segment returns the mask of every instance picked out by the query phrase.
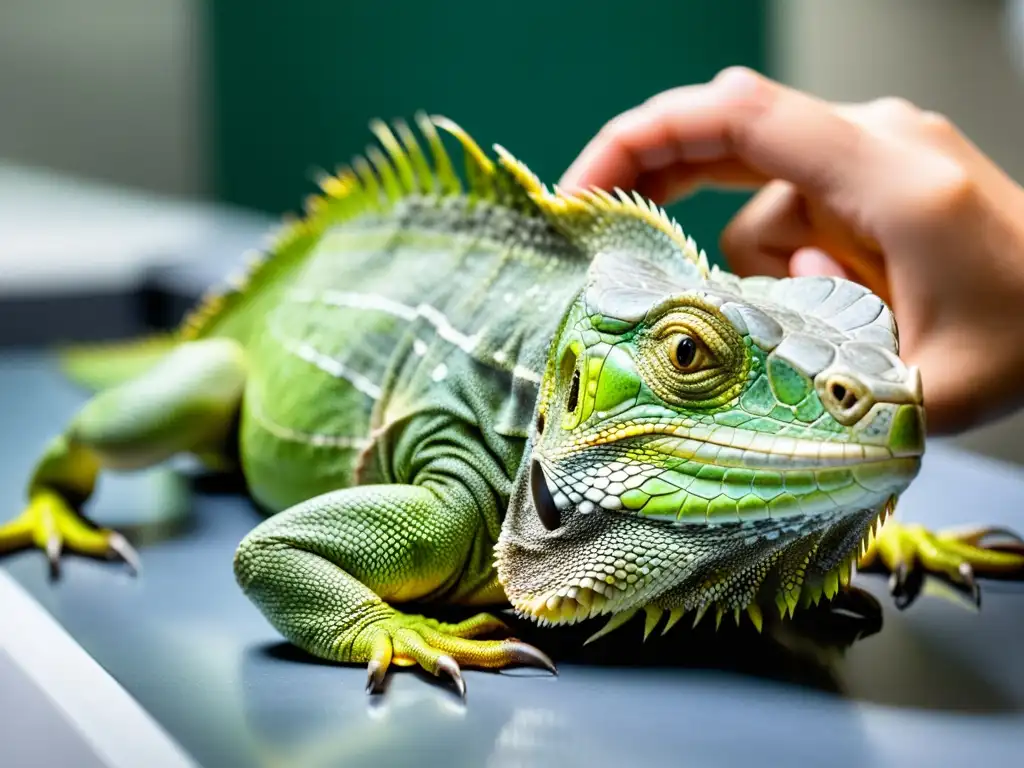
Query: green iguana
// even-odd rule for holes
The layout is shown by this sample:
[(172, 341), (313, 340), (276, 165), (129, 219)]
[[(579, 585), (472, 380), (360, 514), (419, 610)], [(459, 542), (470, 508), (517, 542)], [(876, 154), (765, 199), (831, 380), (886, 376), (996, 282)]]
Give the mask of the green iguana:
[[(66, 360), (71, 376), (103, 386), (45, 451), (29, 483), (27, 510), (0, 529), (0, 550), (42, 547), (56, 567), (62, 550), (137, 561), (122, 535), (87, 523), (80, 512), (102, 470), (134, 470), (188, 452), (215, 468), (240, 467), (252, 497), (270, 516), (241, 541), (233, 563), (239, 585), (281, 635), (317, 658), (368, 665), (368, 689), (378, 690), (390, 665), (418, 665), (465, 690), (459, 665), (496, 669), (521, 662), (555, 669), (543, 652), (514, 639), (480, 639), (505, 624), (489, 613), (453, 625), (405, 613), (393, 607), (413, 600), (512, 609), (542, 624), (565, 624), (606, 615), (609, 631), (644, 610), (647, 634), (665, 617), (666, 630), (687, 613), (746, 616), (760, 629), (765, 613), (785, 617), (846, 587), (854, 563), (880, 562), (893, 573), (896, 593), (909, 573), (936, 572), (975, 589), (972, 572), (1019, 571), (1024, 556), (986, 546), (987, 530), (945, 535), (890, 523), (876, 533), (919, 470), (926, 434), (919, 372), (900, 361), (895, 320), (881, 299), (856, 283), (830, 278), (741, 278), (709, 265), (704, 252), (655, 204), (623, 192), (550, 190), (500, 145), (491, 157), (451, 120), (418, 116), (419, 140), (404, 122), (371, 124), (380, 144), (320, 184), (321, 190), (229, 288), (206, 297), (171, 337), (118, 350), (70, 352)], [(464, 173), (457, 174), (437, 127), (455, 137), (464, 149)]]

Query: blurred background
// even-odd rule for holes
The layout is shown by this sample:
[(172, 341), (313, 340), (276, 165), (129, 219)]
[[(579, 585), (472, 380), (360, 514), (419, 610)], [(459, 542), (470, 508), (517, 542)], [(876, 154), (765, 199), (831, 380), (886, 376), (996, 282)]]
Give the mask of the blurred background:
[[(586, 141), (614, 114), (672, 86), (708, 79), (726, 65), (743, 64), (827, 98), (859, 100), (898, 94), (947, 115), (1018, 180), (1024, 180), (1024, 18), (1017, 0), (736, 0), (624, 3), (607, 0), (521, 0), (517, 3), (309, 0), (274, 3), (258, 0), (0, 0), (0, 344), (9, 348), (136, 333), (142, 328), (170, 326), (209, 281), (218, 279), (286, 211), (297, 211), (317, 168), (332, 169), (366, 147), (369, 118), (408, 116), (420, 108), (449, 115), (485, 144), (500, 141), (548, 181), (555, 181)], [(716, 261), (718, 232), (747, 197), (704, 191), (670, 209)], [(959, 439), (971, 450), (1024, 463), (1023, 418), (1012, 418)]]

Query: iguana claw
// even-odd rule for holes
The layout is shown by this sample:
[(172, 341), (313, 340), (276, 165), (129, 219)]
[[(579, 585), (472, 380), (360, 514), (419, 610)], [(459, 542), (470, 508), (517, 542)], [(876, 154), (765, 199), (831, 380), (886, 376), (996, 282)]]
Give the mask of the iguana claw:
[(512, 661), (530, 666), (545, 668), (554, 675), (558, 675), (557, 669), (554, 663), (548, 656), (538, 649), (522, 642), (511, 641), (509, 651)]
[(466, 698), (466, 685), (461, 673), (460, 665), (450, 656), (441, 656), (437, 661), (438, 672), (444, 672), (452, 679), (461, 698)]
[(924, 573), (918, 569), (909, 569), (907, 562), (900, 562), (890, 575), (889, 582), (889, 590), (898, 609), (902, 610), (908, 607), (916, 600), (920, 593), (924, 582)]
[(131, 545), (124, 536), (116, 532), (111, 532), (108, 540), (109, 556), (115, 559), (120, 559), (129, 569), (133, 575), (138, 575), (141, 570), (141, 561), (137, 552)]
[(372, 659), (367, 666), (367, 676), (366, 691), (368, 694), (373, 693), (379, 693), (383, 688), (383, 683), (385, 678), (386, 666), (377, 659)]

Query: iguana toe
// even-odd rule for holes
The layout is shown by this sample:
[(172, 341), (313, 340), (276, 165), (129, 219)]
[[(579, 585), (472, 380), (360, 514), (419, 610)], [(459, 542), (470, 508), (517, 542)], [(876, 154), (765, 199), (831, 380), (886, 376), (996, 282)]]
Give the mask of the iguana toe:
[(542, 667), (556, 674), (555, 665), (547, 655), (532, 646), (512, 638), (497, 640), (479, 640), (474, 638), (488, 631), (507, 628), (504, 622), (488, 614), (480, 614), (457, 624), (448, 624), (420, 616), (406, 615), (396, 612), (391, 616), (379, 621), (365, 631), (372, 633), (371, 657), (367, 667), (367, 693), (381, 692), (387, 671), (391, 665), (404, 666), (417, 665), (434, 675), (450, 678), (460, 696), (465, 697), (466, 687), (461, 668), (499, 669), (519, 665)]
[(123, 561), (134, 575), (140, 570), (140, 560), (135, 550), (120, 533), (94, 526), (73, 509), (64, 498), (54, 492), (40, 491), (33, 495), (27, 508), (16, 518), (0, 527), (0, 553), (9, 553), (33, 547), (40, 549), (46, 554), (53, 578), (60, 576), (61, 559), (65, 551), (89, 556)]

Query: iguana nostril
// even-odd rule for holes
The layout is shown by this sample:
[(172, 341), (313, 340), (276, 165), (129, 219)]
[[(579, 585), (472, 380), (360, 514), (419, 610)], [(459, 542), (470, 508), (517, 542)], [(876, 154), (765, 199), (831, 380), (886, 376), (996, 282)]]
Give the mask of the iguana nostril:
[(849, 376), (841, 374), (831, 374), (819, 386), (818, 392), (823, 406), (839, 423), (849, 426), (855, 423), (866, 414), (872, 402), (871, 394), (862, 383)]
[(837, 405), (844, 410), (848, 410), (856, 405), (858, 399), (856, 393), (848, 389), (842, 383), (833, 383), (830, 388), (830, 392)]
[(548, 531), (553, 531), (559, 528), (561, 524), (561, 515), (549, 490), (543, 470), (539, 462), (533, 460), (531, 468), (531, 491), (536, 511), (541, 522)]

